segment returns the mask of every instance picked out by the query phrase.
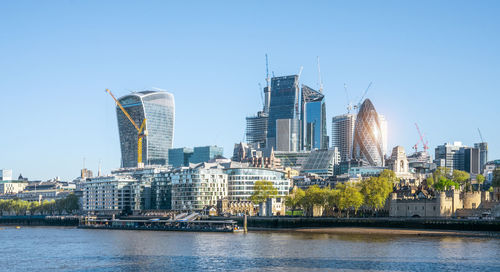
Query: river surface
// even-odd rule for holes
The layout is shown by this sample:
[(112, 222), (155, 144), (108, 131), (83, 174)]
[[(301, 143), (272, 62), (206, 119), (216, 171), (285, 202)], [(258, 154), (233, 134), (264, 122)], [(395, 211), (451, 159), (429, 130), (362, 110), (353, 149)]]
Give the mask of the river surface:
[(442, 271), (500, 271), (500, 239), (452, 237), (431, 237), (376, 235), (330, 234), (283, 232), (217, 233), (158, 232), (153, 231), (91, 230), (60, 227), (23, 227), (19, 229), (12, 227), (1, 227), (0, 232), (0, 271), (48, 271), (53, 270), (76, 271), (225, 271), (229, 270), (248, 271)]

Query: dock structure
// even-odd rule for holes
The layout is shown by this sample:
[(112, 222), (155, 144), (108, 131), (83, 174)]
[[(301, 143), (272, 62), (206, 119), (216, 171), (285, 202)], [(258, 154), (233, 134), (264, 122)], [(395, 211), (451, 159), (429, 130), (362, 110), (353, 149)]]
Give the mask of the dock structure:
[(134, 230), (145, 230), (168, 231), (179, 231), (202, 232), (238, 232), (239, 228), (235, 220), (188, 220), (184, 219), (176, 220), (163, 220), (159, 219), (139, 220), (102, 219), (90, 218), (86, 218), (80, 223), (79, 228), (92, 229), (111, 229)]

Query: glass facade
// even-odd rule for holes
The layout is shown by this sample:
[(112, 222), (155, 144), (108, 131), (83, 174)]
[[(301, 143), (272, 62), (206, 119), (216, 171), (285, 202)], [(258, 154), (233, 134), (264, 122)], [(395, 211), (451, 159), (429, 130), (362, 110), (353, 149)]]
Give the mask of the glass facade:
[(326, 107), (323, 94), (307, 86), (303, 85), (302, 88), (302, 110), (301, 114), (302, 126), (302, 141), (303, 149), (307, 150), (320, 149), (328, 149), (328, 138), (326, 130)]
[(372, 166), (384, 166), (383, 138), (381, 126), (378, 114), (370, 100), (366, 99), (361, 106), (356, 121), (355, 126), (353, 148), (353, 153), (354, 159), (361, 160), (364, 164)]
[(253, 193), (255, 182), (264, 180), (272, 182), (273, 186), (278, 189), (278, 196), (282, 197), (288, 195), (290, 187), (290, 181), (285, 176), (285, 172), (270, 169), (252, 168), (233, 168), (225, 170), (225, 172), (228, 176), (228, 197), (230, 201), (248, 201)]
[(334, 175), (334, 167), (340, 163), (340, 154), (337, 148), (332, 149), (324, 150), (318, 150), (312, 151), (308, 158), (302, 167), (302, 172), (307, 173), (313, 173), (318, 175), (324, 178)]
[[(168, 163), (168, 149), (172, 148), (174, 133), (175, 103), (173, 95), (163, 91), (145, 91), (134, 93), (121, 97), (119, 101), (137, 125), (140, 126), (145, 118), (147, 119), (146, 128), (148, 135), (143, 138), (143, 162), (147, 165), (153, 164), (164, 165)], [(122, 159), (122, 167), (137, 167), (137, 131), (119, 107), (116, 107)]]
[(352, 114), (344, 114), (332, 118), (332, 146), (338, 148), (341, 156), (341, 161), (346, 162), (352, 159), (353, 142), (355, 123), (356, 119), (356, 115)]
[(191, 148), (174, 148), (169, 150), (168, 154), (169, 160), (169, 164), (174, 167), (186, 166), (190, 165), (189, 164), (190, 159), (193, 154), (193, 149)]
[(298, 75), (291, 75), (293, 76), (273, 77), (271, 81), (271, 95), (267, 134), (267, 147), (276, 147), (276, 121), (279, 119), (298, 119), (298, 100), (299, 96), (298, 81)]
[(267, 139), (267, 134), (268, 114), (264, 112), (260, 111), (256, 116), (251, 116), (246, 118), (246, 142), (250, 144), (257, 144), (261, 147), (265, 147), (266, 137)]
[(207, 162), (219, 156), (223, 156), (223, 147), (213, 146), (205, 146), (203, 147), (194, 147), (194, 151), (193, 154), (188, 162), (195, 163)]

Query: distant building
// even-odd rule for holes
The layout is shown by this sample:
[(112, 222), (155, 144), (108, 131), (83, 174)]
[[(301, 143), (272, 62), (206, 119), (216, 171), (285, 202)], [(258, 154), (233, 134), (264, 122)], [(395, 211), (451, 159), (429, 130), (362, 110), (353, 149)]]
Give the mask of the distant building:
[(310, 173), (315, 174), (323, 178), (326, 178), (330, 176), (334, 175), (334, 170), (336, 165), (340, 164), (340, 154), (337, 147), (333, 147), (335, 148), (324, 150), (316, 150), (312, 151), (305, 162), (302, 166), (301, 172), (306, 173)]
[[(282, 119), (291, 119), (295, 120), (292, 124), (298, 123), (299, 117), (299, 98), (298, 75), (290, 75), (292, 76), (274, 77), (271, 80), (271, 88), (270, 99), (269, 114), (267, 134), (267, 142), (266, 147), (275, 148), (276, 150), (276, 143), (278, 135), (277, 128), (277, 120)], [(291, 129), (297, 129), (297, 131), (292, 131), (291, 135), (295, 135), (299, 136), (299, 127), (294, 125)], [(297, 138), (297, 145), (299, 142), (299, 138)]]
[(202, 163), (189, 167), (184, 167), (178, 168), (173, 171), (171, 176), (172, 184), (172, 210), (191, 211), (200, 211), (210, 206), (216, 207), (218, 200), (228, 197), (228, 185), (227, 174), (223, 173), (223, 169), (218, 163)]
[(453, 144), (447, 143), (440, 145), (435, 148), (435, 162), (437, 167), (446, 167), (452, 170), (455, 169), (459, 170), (463, 170), (464, 162), (463, 148), (466, 147), (460, 142), (454, 142)]
[(227, 174), (228, 180), (228, 199), (231, 201), (248, 201), (254, 192), (254, 186), (256, 181), (263, 181), (263, 180), (272, 182), (273, 186), (278, 190), (278, 196), (283, 197), (287, 195), (290, 188), (290, 181), (285, 177), (286, 173), (283, 171), (269, 169), (255, 168), (230, 168), (223, 171)]
[(298, 119), (277, 119), (276, 122), (276, 151), (295, 152), (299, 151), (300, 132), (299, 128), (300, 124)]
[(187, 148), (183, 147), (185, 148), (177, 148), (169, 149), (168, 153), (169, 163), (172, 167), (175, 167), (188, 166), (191, 158), (194, 152), (192, 148)]
[(192, 156), (190, 157), (189, 162), (192, 163), (197, 164), (203, 162), (207, 162), (216, 158), (219, 157), (223, 156), (223, 147), (213, 146), (204, 146), (200, 147), (194, 147)]
[(476, 148), (471, 148), (467, 147), (469, 148), (464, 148), (463, 154), (464, 156), (464, 162), (463, 171), (465, 171), (471, 174), (476, 175), (481, 173), (480, 154), (480, 149)]
[(28, 182), (16, 181), (0, 181), (0, 195), (11, 194), (16, 194), (23, 191), (25, 189), (24, 188), (28, 186)]
[(299, 169), (303, 166), (310, 154), (310, 151), (289, 152), (279, 151), (275, 151), (274, 154), (275, 158), (279, 159), (282, 167), (285, 168), (289, 167), (292, 168)]
[[(119, 101), (137, 125), (140, 126), (145, 118), (147, 119), (145, 129), (149, 134), (143, 138), (143, 152), (142, 150), (143, 161), (145, 165), (164, 165), (168, 164), (168, 149), (172, 148), (174, 133), (175, 103), (173, 95), (167, 92), (161, 91), (143, 91), (133, 93), (119, 98)], [(137, 167), (137, 130), (128, 119), (118, 106), (116, 108), (118, 123), (122, 159), (121, 163), (122, 167)]]
[(80, 174), (81, 179), (90, 178), (94, 177), (93, 176), (93, 172), (91, 170), (84, 168), (82, 169), (81, 170), (81, 176)]
[(380, 118), (373, 105), (369, 99), (366, 99), (361, 106), (356, 119), (353, 146), (353, 159), (360, 160), (368, 165), (380, 167), (384, 165), (384, 131), (387, 127)]
[(0, 169), (0, 181), (11, 181), (12, 179), (12, 170), (10, 169)]
[(352, 159), (353, 142), (355, 123), (356, 119), (356, 115), (352, 114), (344, 114), (332, 118), (332, 147), (337, 147), (340, 153), (341, 159), (342, 162), (348, 161)]
[(265, 147), (267, 135), (268, 123), (268, 117), (269, 119), (268, 113), (263, 111), (259, 111), (256, 116), (252, 116), (246, 117), (246, 142), (250, 144), (257, 144), (261, 147)]
[(328, 149), (328, 140), (326, 124), (326, 107), (323, 94), (305, 85), (302, 85), (302, 109), (301, 114), (302, 138), (301, 145), (303, 150), (324, 149)]
[(485, 168), (485, 166), (488, 161), (488, 143), (484, 142), (480, 142), (482, 143), (475, 143), (474, 146), (475, 148), (479, 149), (480, 163), (480, 173), (483, 173)]

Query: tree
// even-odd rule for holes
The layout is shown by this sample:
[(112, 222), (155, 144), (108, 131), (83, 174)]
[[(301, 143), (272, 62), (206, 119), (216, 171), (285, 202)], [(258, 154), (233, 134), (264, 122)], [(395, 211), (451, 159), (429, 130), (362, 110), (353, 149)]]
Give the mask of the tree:
[(458, 170), (453, 170), (452, 175), (452, 180), (457, 183), (461, 185), (463, 185), (469, 180), (470, 176), (470, 174), (464, 171)]
[(388, 169), (384, 169), (380, 174), (379, 177), (382, 178), (386, 178), (389, 182), (394, 183), (398, 181), (398, 180), (394, 171)]
[(333, 215), (334, 213), (334, 208), (337, 207), (338, 207), (339, 202), (340, 198), (339, 200), (340, 195), (339, 194), (339, 190), (335, 189), (332, 189), (327, 191), (326, 200), (325, 211), (327, 215)]
[(259, 204), (265, 201), (269, 198), (273, 198), (277, 196), (278, 192), (277, 188), (274, 187), (271, 181), (262, 180), (260, 181), (256, 181), (254, 185), (254, 191), (251, 197), (250, 196), (251, 201), (255, 204)]
[(483, 184), (485, 180), (485, 178), (482, 174), (478, 174), (476, 177), (476, 179), (478, 184)]
[(435, 183), (433, 178), (432, 177), (428, 177), (425, 181), (426, 181), (426, 184), (427, 188), (432, 188), (434, 184)]
[(292, 194), (288, 195), (285, 199), (285, 205), (290, 208), (291, 208), (292, 211), (292, 215), (294, 215), (294, 213), (298, 206), (299, 207), (300, 207), (302, 203), (302, 200), (305, 196), (305, 191), (299, 188), (294, 188), (292, 192)]
[(363, 195), (361, 193), (358, 188), (357, 188), (352, 184), (339, 184), (335, 187), (338, 191), (338, 206), (339, 210), (346, 210), (346, 216), (349, 217), (349, 211), (352, 207), (354, 209), (356, 214), (358, 209), (363, 205), (364, 201)]
[(434, 189), (438, 190), (436, 191), (441, 191), (450, 190), (452, 186), (455, 188), (459, 188), (460, 186), (458, 183), (451, 180), (443, 176), (441, 176), (438, 182), (434, 184)]
[(496, 168), (493, 173), (492, 186), (495, 187), (500, 187), (500, 168)]
[(450, 172), (451, 174), (451, 169), (446, 167), (444, 167), (440, 166), (442, 167), (437, 167), (435, 171), (432, 173), (432, 177), (433, 181), (432, 184), (435, 184), (439, 182), (441, 177), (444, 177), (449, 178)]
[(313, 185), (308, 188), (305, 192), (305, 196), (302, 200), (302, 205), (306, 211), (306, 213), (311, 215), (313, 214), (313, 210), (315, 205), (323, 207), (326, 205), (328, 193), (329, 188), (323, 189), (322, 189), (317, 185)]
[(392, 183), (387, 180), (387, 178), (381, 177), (383, 178), (377, 177), (371, 177), (362, 181), (361, 186), (361, 192), (364, 198), (364, 203), (373, 209), (374, 211), (384, 206), (387, 198), (392, 191), (393, 187), (392, 188)]

